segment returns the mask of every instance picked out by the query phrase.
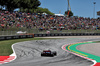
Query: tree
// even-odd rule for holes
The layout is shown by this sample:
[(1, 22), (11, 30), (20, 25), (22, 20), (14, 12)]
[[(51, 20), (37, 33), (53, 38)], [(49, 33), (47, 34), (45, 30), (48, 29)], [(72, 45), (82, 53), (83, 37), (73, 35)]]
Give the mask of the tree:
[(0, 0), (0, 5), (3, 6), (4, 6), (5, 2), (5, 0)]
[(6, 6), (6, 8), (8, 11), (12, 11), (17, 8), (23, 8), (26, 9), (24, 8), (30, 9), (34, 8), (35, 9), (41, 4), (39, 0), (0, 0), (0, 5), (2, 6)]
[(19, 6), (19, 1), (21, 0), (0, 0), (0, 5), (5, 7), (7, 9), (5, 10), (12, 11), (17, 8), (21, 6)]
[(24, 9), (28, 9), (29, 12), (30, 9), (34, 9), (32, 10), (37, 9), (37, 7), (41, 4), (39, 0), (22, 0), (20, 1), (21, 5), (20, 3), (20, 9), (23, 8)]
[(54, 15), (55, 14), (51, 12), (46, 8), (39, 7), (33, 12), (38, 13), (46, 13), (50, 15)]
[[(37, 9), (30, 9), (28, 10), (32, 13), (41, 13), (39, 14), (45, 13), (50, 15), (54, 15), (54, 13), (50, 12), (47, 8), (37, 7)], [(26, 9), (21, 8), (21, 10), (19, 11), (23, 12), (27, 12), (28, 11), (27, 7)]]
[(65, 15), (69, 17), (73, 16), (73, 12), (68, 10), (69, 11), (65, 11)]

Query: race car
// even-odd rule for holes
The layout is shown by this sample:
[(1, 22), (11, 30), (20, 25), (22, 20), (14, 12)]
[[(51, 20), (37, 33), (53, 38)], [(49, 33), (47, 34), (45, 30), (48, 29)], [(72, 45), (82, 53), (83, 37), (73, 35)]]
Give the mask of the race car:
[(48, 56), (53, 57), (57, 55), (56, 51), (47, 50), (43, 50), (45, 51), (41, 52), (41, 56)]

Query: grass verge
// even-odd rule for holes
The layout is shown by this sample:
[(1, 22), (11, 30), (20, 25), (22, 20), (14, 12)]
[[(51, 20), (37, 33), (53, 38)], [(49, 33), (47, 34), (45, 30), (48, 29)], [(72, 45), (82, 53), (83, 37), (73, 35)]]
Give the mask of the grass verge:
[(10, 40), (0, 41), (0, 56), (8, 56), (13, 53), (11, 46), (15, 43), (25, 41), (38, 40), (45, 40), (49, 38), (29, 38), (27, 39), (22, 39)]

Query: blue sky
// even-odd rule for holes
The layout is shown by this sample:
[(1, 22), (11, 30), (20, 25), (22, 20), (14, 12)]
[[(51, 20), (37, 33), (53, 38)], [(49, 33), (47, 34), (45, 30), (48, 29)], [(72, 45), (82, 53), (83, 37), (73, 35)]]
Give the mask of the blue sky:
[[(93, 18), (93, 12), (94, 6), (93, 2), (95, 1), (96, 2), (95, 9), (95, 17), (98, 17), (96, 14), (97, 11), (100, 11), (100, 0), (70, 0), (70, 3), (71, 9), (74, 14), (74, 16), (87, 17)], [(67, 9), (68, 5), (67, 4), (67, 0), (39, 0), (41, 3), (40, 7), (47, 8), (52, 12), (56, 14), (60, 13), (58, 12), (61, 11), (61, 14), (65, 14), (64, 13)]]

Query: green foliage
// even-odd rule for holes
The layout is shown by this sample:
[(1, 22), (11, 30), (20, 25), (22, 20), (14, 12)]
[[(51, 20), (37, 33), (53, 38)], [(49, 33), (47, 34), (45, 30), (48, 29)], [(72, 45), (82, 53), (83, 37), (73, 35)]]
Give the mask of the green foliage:
[(39, 7), (33, 12), (38, 13), (46, 13), (50, 15), (54, 15), (54, 13), (50, 12), (47, 8), (43, 8)]
[(5, 6), (6, 8), (6, 10), (11, 11), (12, 11), (17, 8), (21, 8), (20, 9), (21, 12), (25, 12), (38, 13), (46, 13), (50, 15), (55, 15), (46, 8), (37, 7), (41, 4), (39, 0), (0, 0), (0, 4), (1, 6)]
[[(68, 15), (68, 18), (69, 17), (73, 16), (73, 12), (68, 10), (67, 12), (66, 10), (65, 13), (66, 17)], [(68, 13), (68, 12), (69, 12), (69, 16)]]
[[(39, 14), (45, 13), (50, 15), (54, 15), (55, 14), (51, 12), (46, 8), (39, 7), (36, 9), (30, 9), (24, 8), (26, 9), (22, 8), (19, 10), (22, 12), (26, 12), (37, 13), (41, 13)], [(29, 10), (29, 11), (28, 12), (28, 10)]]
[(8, 11), (12, 11), (17, 8), (22, 8), (26, 9), (24, 8), (31, 9), (35, 9), (41, 4), (39, 0), (0, 0), (0, 5), (2, 6), (6, 6), (6, 8)]
[(8, 11), (12, 11), (17, 8), (19, 7), (19, 0), (0, 0), (0, 4), (1, 6), (5, 6)]
[(20, 7), (25, 8), (23, 9), (27, 8), (28, 9), (33, 9), (31, 8), (35, 9), (41, 4), (40, 1), (36, 0), (20, 0)]

